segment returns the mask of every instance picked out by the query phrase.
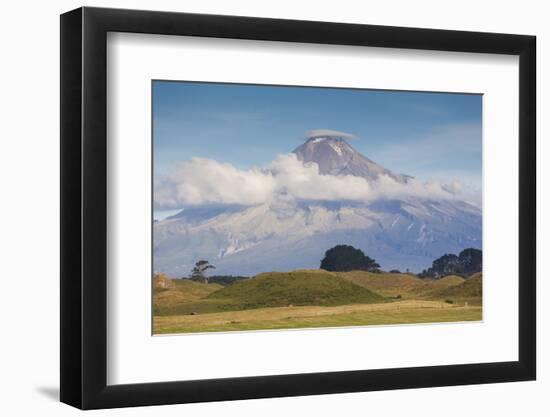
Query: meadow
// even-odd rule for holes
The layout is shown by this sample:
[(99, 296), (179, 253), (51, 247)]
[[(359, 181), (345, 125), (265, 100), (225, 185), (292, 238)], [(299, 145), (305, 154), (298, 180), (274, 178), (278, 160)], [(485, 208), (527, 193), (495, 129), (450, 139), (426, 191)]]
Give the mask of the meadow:
[(153, 285), (153, 334), (305, 328), (426, 323), (473, 321), (482, 320), (482, 277), (479, 273), (467, 278), (452, 275), (437, 279), (421, 279), (411, 274), (357, 271), (345, 272), (330, 272), (322, 270), (299, 270), (290, 272), (270, 272), (226, 285), (198, 282), (187, 279), (173, 279), (160, 275), (155, 277)]

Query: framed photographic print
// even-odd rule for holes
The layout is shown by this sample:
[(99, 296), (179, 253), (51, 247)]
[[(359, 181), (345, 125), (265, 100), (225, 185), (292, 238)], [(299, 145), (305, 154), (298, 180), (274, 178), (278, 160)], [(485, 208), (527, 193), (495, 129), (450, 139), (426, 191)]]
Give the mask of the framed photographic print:
[(535, 175), (535, 37), (529, 36), (193, 14), (90, 8), (82, 8), (61, 15), (61, 221), (61, 401), (85, 409), (531, 380), (536, 376)]

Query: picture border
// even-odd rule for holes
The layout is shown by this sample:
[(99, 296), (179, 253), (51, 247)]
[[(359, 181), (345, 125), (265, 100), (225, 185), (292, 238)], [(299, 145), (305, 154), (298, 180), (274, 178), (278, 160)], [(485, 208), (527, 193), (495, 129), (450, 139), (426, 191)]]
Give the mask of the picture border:
[[(531, 36), (274, 19), (83, 7), (66, 13), (61, 16), (61, 254), (61, 374), (61, 401), (82, 409), (91, 409), (337, 393), (534, 380), (536, 375), (536, 38)], [(519, 361), (314, 373), (133, 384), (107, 385), (107, 90), (106, 53), (108, 32), (119, 32), (343, 45), (515, 55), (519, 56), (519, 301)]]
[[(419, 93), (449, 95), (459, 95), (478, 96), (483, 97), (485, 93), (461, 92), (455, 92), (424, 90), (404, 89), (373, 88), (365, 87), (345, 87), (302, 85), (267, 83), (256, 83), (213, 81), (185, 80), (155, 78), (151, 80), (150, 88), (151, 126), (151, 176), (150, 180), (151, 194), (151, 204), (150, 229), (151, 235), (150, 250), (151, 260), (151, 300), (150, 298), (151, 307), (154, 303), (154, 296), (153, 298), (154, 286), (153, 279), (155, 274), (154, 257), (154, 226), (155, 224), (154, 213), (155, 152), (154, 133), (155, 124), (154, 119), (154, 96), (153, 92), (155, 83), (179, 83), (236, 86), (275, 87), (309, 89), (307, 88), (334, 90), (389, 92), (410, 93)], [(154, 312), (152, 307), (150, 317), (150, 328), (151, 336), (186, 335), (201, 334), (246, 332), (255, 331), (262, 331), (264, 329), (213, 331), (182, 333), (177, 332), (164, 334), (160, 333), (155, 334), (154, 329)], [(288, 328), (269, 329), (269, 331), (308, 330), (352, 328), (363, 327), (367, 325), (356, 324), (358, 325)], [(484, 313), (482, 309), (482, 318), (478, 321), (457, 321), (453, 323), (483, 322)], [(395, 325), (406, 324), (404, 323), (395, 323)], [(375, 324), (366, 326), (379, 326)]]

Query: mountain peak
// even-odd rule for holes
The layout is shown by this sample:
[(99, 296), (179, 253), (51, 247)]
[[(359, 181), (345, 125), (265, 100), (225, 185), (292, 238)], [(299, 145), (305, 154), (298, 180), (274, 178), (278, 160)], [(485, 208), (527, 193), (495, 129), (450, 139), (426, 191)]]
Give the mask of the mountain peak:
[(293, 151), (297, 155), (298, 159), (305, 163), (312, 162), (316, 163), (319, 167), (320, 174), (325, 175), (351, 175), (365, 178), (368, 180), (375, 180), (381, 175), (385, 175), (401, 183), (406, 183), (408, 176), (394, 173), (366, 157), (356, 150), (349, 144), (348, 140), (356, 137), (348, 133), (326, 129), (315, 129), (307, 133), (307, 141)]

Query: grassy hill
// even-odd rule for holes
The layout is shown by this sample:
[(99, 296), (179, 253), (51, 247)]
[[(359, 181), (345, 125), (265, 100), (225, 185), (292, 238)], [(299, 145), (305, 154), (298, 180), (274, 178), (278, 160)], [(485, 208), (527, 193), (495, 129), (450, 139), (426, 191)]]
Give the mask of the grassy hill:
[(483, 273), (480, 272), (476, 273), (470, 276), (469, 279), (474, 278), (482, 278), (482, 274)]
[(465, 279), (459, 276), (455, 275), (449, 275), (439, 279), (423, 279), (424, 283), (424, 287), (419, 290), (418, 295), (424, 297), (438, 291), (444, 291), (446, 290), (462, 284), (465, 282)]
[(430, 295), (434, 298), (446, 298), (452, 300), (454, 299), (459, 300), (474, 298), (482, 298), (482, 273), (478, 273), (467, 279), (462, 283), (458, 285), (433, 291)]
[(191, 302), (195, 302), (224, 287), (218, 284), (207, 284), (196, 282), (186, 279), (173, 279), (169, 288), (154, 288), (153, 293), (153, 308), (154, 314), (174, 314), (179, 312), (180, 306)]
[(465, 278), (455, 275), (449, 275), (439, 279), (429, 280), (425, 280), (430, 284), (432, 288), (436, 289), (440, 289), (447, 288), (461, 284), (465, 282)]
[(273, 272), (260, 274), (253, 278), (240, 280), (225, 286), (217, 284), (206, 284), (183, 279), (172, 280), (163, 288), (153, 288), (153, 307), (154, 315), (162, 316), (175, 315), (189, 315), (264, 308), (296, 306), (333, 306), (380, 303), (402, 300), (449, 300), (455, 303), (463, 303), (467, 301), (470, 305), (481, 305), (481, 275), (477, 274), (466, 280), (457, 276), (448, 276), (438, 280), (421, 279), (408, 274), (394, 273), (374, 273), (363, 271), (339, 272), (330, 272), (322, 270), (298, 270), (290, 272)]
[(448, 276), (438, 280), (425, 280), (408, 274), (396, 273), (375, 273), (363, 271), (353, 271), (349, 272), (336, 273), (347, 280), (386, 297), (395, 297), (400, 296), (405, 299), (420, 298), (424, 298), (434, 291), (449, 288), (463, 283), (464, 279), (457, 276)]
[(408, 274), (394, 273), (375, 273), (356, 271), (342, 273), (319, 270), (298, 270), (290, 272), (274, 272), (260, 274), (253, 278), (240, 280), (225, 286), (201, 283), (188, 280), (153, 280), (154, 317), (153, 321), (154, 333), (169, 333), (319, 327), (459, 321), (473, 321), (482, 319), (481, 274), (476, 274), (466, 280), (457, 276), (448, 276), (438, 280), (421, 279)]
[(273, 272), (260, 274), (252, 279), (240, 281), (225, 287), (209, 295), (206, 300), (223, 302), (228, 309), (246, 309), (268, 307), (315, 305), (320, 306), (331, 306), (349, 304), (364, 304), (384, 301), (383, 297), (367, 289), (346, 280), (334, 274), (323, 271), (313, 271), (302, 270), (290, 272)]
[(399, 295), (405, 298), (411, 298), (416, 295), (419, 289), (423, 287), (424, 283), (421, 279), (415, 277), (407, 274), (389, 273), (375, 273), (363, 271), (339, 272), (339, 276), (353, 283), (380, 294), (387, 297), (395, 297)]

